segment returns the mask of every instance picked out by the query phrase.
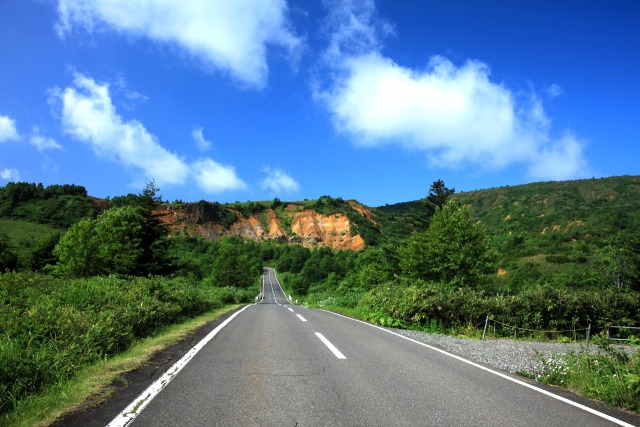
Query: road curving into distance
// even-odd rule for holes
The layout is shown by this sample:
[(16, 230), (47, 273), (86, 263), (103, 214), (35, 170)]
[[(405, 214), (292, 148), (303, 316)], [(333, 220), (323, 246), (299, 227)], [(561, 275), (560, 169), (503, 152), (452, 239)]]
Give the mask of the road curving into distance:
[(476, 364), (377, 327), (332, 313), (290, 304), (277, 280), (273, 269), (266, 268), (262, 275), (262, 300), (237, 312), (210, 334), (188, 358), (188, 364), (178, 362), (116, 418), (109, 425), (158, 426), (417, 426), (445, 425), (466, 426), (541, 426), (554, 425), (573, 426), (640, 425), (640, 417), (601, 407), (588, 401), (561, 391), (564, 397), (549, 392), (549, 388)]

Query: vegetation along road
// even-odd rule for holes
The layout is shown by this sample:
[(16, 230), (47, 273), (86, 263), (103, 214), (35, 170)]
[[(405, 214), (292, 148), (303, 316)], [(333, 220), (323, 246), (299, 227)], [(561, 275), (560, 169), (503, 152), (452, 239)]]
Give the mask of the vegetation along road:
[(525, 380), (513, 377), (391, 333), (384, 329), (328, 312), (290, 304), (280, 286), (272, 269), (265, 269), (263, 275), (263, 298), (260, 303), (247, 306), (209, 336), (210, 341), (177, 373), (179, 362), (112, 421), (110, 425), (156, 426), (167, 425), (195, 426), (210, 425), (329, 425), (333, 426), (458, 425), (578, 425), (582, 426), (611, 425), (634, 425), (621, 419), (634, 420), (626, 414), (596, 406), (588, 401), (566, 393), (564, 398)]

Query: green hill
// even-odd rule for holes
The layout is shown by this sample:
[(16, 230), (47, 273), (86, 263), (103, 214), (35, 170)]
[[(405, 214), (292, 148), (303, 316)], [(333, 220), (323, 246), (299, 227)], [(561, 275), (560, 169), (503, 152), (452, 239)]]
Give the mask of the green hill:
[[(469, 206), (472, 216), (483, 223), (499, 254), (501, 273), (508, 284), (513, 285), (544, 280), (562, 284), (587, 285), (603, 278), (592, 273), (598, 269), (597, 261), (605, 248), (621, 238), (635, 245), (634, 238), (640, 235), (640, 176), (621, 176), (609, 178), (537, 183), (458, 193), (453, 197), (461, 203)], [(420, 200), (377, 208), (389, 218), (388, 224), (402, 223), (426, 215), (426, 210)]]
[(41, 184), (19, 182), (15, 183), (10, 182), (4, 187), (0, 187), (0, 270), (7, 268), (29, 269), (38, 267), (40, 263), (37, 259), (40, 252), (47, 252), (52, 248), (46, 249), (55, 243), (58, 235), (80, 219), (96, 215), (96, 207), (92, 199), (88, 196), (85, 187), (73, 185), (54, 185), (45, 187)]

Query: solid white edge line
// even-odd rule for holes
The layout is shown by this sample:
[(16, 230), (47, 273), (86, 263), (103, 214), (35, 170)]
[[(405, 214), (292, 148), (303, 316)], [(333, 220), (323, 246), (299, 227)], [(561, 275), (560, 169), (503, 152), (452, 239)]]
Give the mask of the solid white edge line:
[(347, 316), (327, 310), (319, 309), (320, 311), (324, 311), (347, 319), (361, 323), (399, 337), (414, 343), (438, 352), (500, 377), (565, 403), (622, 426), (629, 427), (634, 427), (633, 425), (606, 414), (545, 390), (512, 377), (500, 372), (484, 366), (443, 350), (402, 335), (379, 326), (368, 323), (358, 319), (351, 318)]
[(210, 341), (232, 320), (251, 305), (247, 305), (235, 313), (218, 326), (199, 342), (193, 348), (174, 364), (158, 379), (154, 382), (134, 400), (107, 425), (107, 427), (124, 427), (130, 424), (160, 391), (162, 391), (169, 383), (206, 344)]
[(342, 353), (327, 339), (319, 332), (315, 332), (315, 334), (334, 354), (338, 359), (346, 359), (346, 356)]
[(301, 321), (305, 322), (307, 321), (304, 317), (299, 314), (296, 314), (296, 315)]

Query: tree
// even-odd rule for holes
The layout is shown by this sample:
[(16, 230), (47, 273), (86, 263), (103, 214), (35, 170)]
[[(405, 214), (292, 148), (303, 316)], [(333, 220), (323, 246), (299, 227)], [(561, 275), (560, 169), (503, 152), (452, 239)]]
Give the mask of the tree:
[(611, 284), (619, 288), (632, 288), (637, 287), (640, 276), (640, 239), (633, 234), (622, 231), (610, 238), (601, 253), (600, 265), (603, 272)]
[(220, 241), (220, 247), (213, 263), (213, 269), (209, 280), (216, 286), (222, 287), (227, 286), (241, 288), (250, 288), (255, 282), (255, 278), (259, 270), (254, 267), (248, 245), (245, 245), (243, 241), (238, 239), (231, 238)]
[(427, 208), (431, 217), (434, 214), (437, 208), (441, 208), (445, 205), (447, 201), (455, 192), (455, 188), (447, 188), (443, 180), (439, 179), (433, 183), (430, 188), (429, 194), (423, 202), (426, 208)]
[(33, 270), (38, 271), (43, 269), (47, 266), (54, 266), (58, 260), (56, 256), (52, 253), (60, 240), (61, 236), (60, 232), (56, 232), (51, 234), (46, 238), (38, 243), (38, 244), (29, 255), (29, 263), (28, 267)]
[(169, 242), (166, 236), (166, 229), (153, 210), (159, 198), (155, 196), (156, 187), (151, 182), (141, 196), (137, 196), (135, 205), (115, 207), (104, 212), (96, 220), (88, 219), (82, 220), (71, 227), (56, 246), (53, 253), (60, 259), (54, 270), (60, 274), (85, 277), (89, 276), (114, 273), (134, 275), (163, 274), (170, 272), (175, 268), (175, 264), (168, 251)]
[(449, 201), (441, 208), (436, 208), (429, 227), (427, 231), (410, 237), (403, 247), (399, 249), (399, 258), (400, 267), (404, 275), (429, 281), (443, 282), (461, 286), (466, 286), (476, 284), (486, 275), (495, 271), (496, 255), (491, 246), (490, 241), (481, 224), (472, 220), (468, 210), (454, 201)]
[(8, 270), (16, 270), (17, 266), (18, 259), (7, 243), (0, 238), (0, 274)]
[(107, 210), (101, 215), (95, 226), (95, 236), (98, 241), (98, 247), (102, 270), (111, 273), (115, 273), (135, 275), (141, 272), (147, 273), (145, 265), (141, 263), (145, 248), (142, 245), (143, 232), (145, 219), (143, 215), (143, 209), (139, 207), (126, 206), (119, 208)]
[(99, 242), (94, 230), (96, 222), (90, 218), (86, 218), (71, 226), (58, 243), (52, 253), (60, 260), (55, 267), (54, 271), (60, 274), (73, 276), (86, 277), (103, 273), (103, 262), (100, 258), (99, 246)]

